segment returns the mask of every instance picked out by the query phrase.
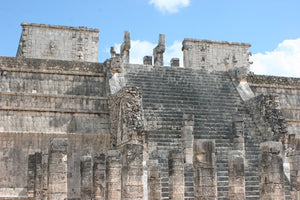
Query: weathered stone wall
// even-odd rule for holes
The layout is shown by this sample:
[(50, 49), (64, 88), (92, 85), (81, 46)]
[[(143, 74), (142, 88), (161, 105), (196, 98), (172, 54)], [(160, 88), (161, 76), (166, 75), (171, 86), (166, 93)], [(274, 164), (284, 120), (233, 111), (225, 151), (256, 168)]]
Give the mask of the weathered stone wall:
[(287, 128), (288, 124), (283, 115), (280, 109), (277, 95), (267, 94), (269, 95), (260, 95), (247, 101), (246, 104), (248, 110), (253, 120), (256, 124), (260, 131), (257, 135), (261, 135), (263, 140), (265, 141), (269, 140), (278, 141), (284, 142), (286, 135), (288, 132)]
[(144, 128), (144, 120), (142, 102), (142, 95), (138, 88), (132, 87), (125, 87), (113, 96), (110, 101), (110, 110), (111, 134), (111, 138), (112, 146), (119, 146), (123, 144), (139, 138), (137, 138), (141, 132)]
[(288, 123), (288, 134), (294, 134), (298, 135), (300, 126), (300, 79), (298, 78), (281, 77), (269, 76), (255, 75), (251, 74), (253, 75), (248, 76), (247, 80), (250, 86), (256, 95), (265, 94), (278, 95), (279, 105), (278, 105), (283, 116)]
[[(68, 150), (68, 197), (80, 197), (80, 161), (82, 156), (89, 154), (93, 154), (103, 152), (110, 145), (109, 126), (109, 118), (107, 90), (107, 86), (103, 64), (97, 63), (86, 63), (65, 61), (2, 57), (0, 57), (0, 69), (1, 73), (0, 80), (0, 153), (0, 188), (4, 191), (4, 189), (17, 188), (19, 192), (13, 196), (26, 196), (27, 179), (28, 155), (37, 152), (44, 154), (48, 152), (50, 139), (60, 137), (68, 138), (69, 143)], [(6, 196), (7, 192), (0, 192), (0, 196)]]
[(282, 146), (281, 142), (280, 142), (266, 141), (268, 142), (261, 143), (261, 149), (262, 153), (260, 157), (260, 171), (261, 175), (260, 180), (260, 199), (263, 200), (275, 199), (280, 200), (285, 200), (284, 182), (283, 161), (281, 155), (280, 157), (280, 153), (282, 150)]
[(73, 60), (82, 61), (97, 62), (98, 54), (98, 50), (99, 30), (83, 27), (76, 27), (60, 26), (40, 24), (30, 23), (21, 23), (23, 29), (18, 49), (17, 56), (20, 56), (30, 58), (55, 59), (60, 60)]
[(251, 45), (244, 43), (224, 42), (208, 40), (184, 39), (183, 44), (182, 50), (183, 50), (184, 67), (189, 68), (201, 69), (205, 69), (209, 71), (227, 71), (234, 68), (243, 66), (249, 68), (249, 55), (248, 50)]

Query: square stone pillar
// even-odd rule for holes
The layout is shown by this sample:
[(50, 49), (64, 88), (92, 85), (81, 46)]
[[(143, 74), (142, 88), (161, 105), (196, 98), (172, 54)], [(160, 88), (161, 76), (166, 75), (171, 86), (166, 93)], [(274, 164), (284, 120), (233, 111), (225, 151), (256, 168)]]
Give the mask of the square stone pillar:
[(36, 169), (35, 171), (36, 167), (36, 159), (35, 154), (32, 154), (28, 156), (28, 171), (27, 188), (27, 193), (28, 197), (34, 197), (34, 191), (35, 177)]
[(239, 150), (243, 152), (243, 154), (245, 149), (244, 146), (245, 141), (244, 138), (244, 121), (242, 117), (240, 116), (233, 116), (232, 128), (233, 132), (233, 145), (234, 143), (233, 149), (235, 150)]
[(242, 151), (236, 150), (234, 150), (229, 152), (229, 157), (228, 161), (229, 166), (229, 170), (228, 174), (229, 178), (229, 199), (232, 200), (243, 200), (246, 198), (245, 193), (245, 182), (244, 163), (244, 155)]
[(36, 165), (35, 170), (35, 174), (34, 191), (34, 198), (37, 199), (42, 199), (43, 194), (42, 185), (42, 178), (43, 174), (42, 163), (42, 153), (37, 152), (36, 154), (35, 152), (35, 159)]
[(194, 169), (193, 164), (184, 163), (184, 195), (185, 199), (193, 199), (194, 197)]
[(162, 193), (161, 184), (161, 167), (158, 165), (151, 165), (147, 168), (149, 169), (148, 174), (149, 172), (148, 179), (148, 199), (151, 200), (160, 200), (161, 198), (161, 191)]
[(217, 199), (217, 176), (216, 169), (215, 146), (215, 142), (212, 140), (194, 140), (194, 154), (193, 152), (194, 158), (194, 189), (195, 199), (208, 199), (212, 200)]
[(183, 146), (184, 156), (184, 162), (188, 164), (192, 164), (193, 162), (193, 144), (194, 138), (193, 134), (194, 126), (194, 115), (190, 115), (184, 114), (183, 116), (181, 134), (182, 142)]
[(285, 200), (284, 180), (283, 163), (280, 153), (282, 150), (282, 143), (280, 142), (269, 141), (261, 144), (260, 148), (262, 153), (260, 157), (260, 170), (261, 174), (260, 187), (260, 199), (263, 200), (268, 200), (272, 199), (281, 200)]
[(174, 150), (169, 153), (169, 199), (176, 200), (183, 200), (184, 198), (184, 157), (181, 151), (179, 150)]
[(106, 186), (105, 182), (106, 178), (106, 168), (105, 161), (106, 163), (105, 154), (99, 154), (94, 157), (93, 176), (93, 184), (95, 200), (105, 200), (106, 190)]
[(92, 159), (91, 155), (86, 155), (81, 158), (81, 200), (89, 200), (93, 198), (93, 174), (92, 163)]
[(48, 166), (49, 164), (48, 173), (48, 200), (65, 200), (67, 197), (68, 188), (67, 187), (67, 155), (68, 139), (64, 138), (55, 138), (50, 141), (49, 157)]
[(143, 199), (144, 194), (143, 189), (143, 146), (139, 144), (125, 144), (122, 148), (122, 200), (136, 199)]
[(107, 152), (106, 167), (106, 187), (107, 191), (106, 195), (106, 199), (113, 200), (121, 200), (121, 166), (120, 152), (117, 150), (111, 150)]
[(47, 151), (45, 152), (43, 152), (42, 157), (42, 192), (43, 192), (42, 196), (42, 200), (47, 200), (48, 192), (48, 166), (49, 158), (48, 154), (49, 152)]
[(291, 195), (292, 199), (299, 200), (300, 198), (300, 138), (298, 137), (297, 136), (294, 140), (294, 150), (291, 154), (289, 158), (290, 162), (290, 179), (291, 191)]

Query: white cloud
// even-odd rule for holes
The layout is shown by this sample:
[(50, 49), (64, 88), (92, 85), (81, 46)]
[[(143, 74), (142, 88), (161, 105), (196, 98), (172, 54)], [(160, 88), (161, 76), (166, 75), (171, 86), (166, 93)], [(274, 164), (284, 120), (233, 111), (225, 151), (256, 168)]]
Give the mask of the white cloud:
[(173, 58), (179, 58), (180, 60), (180, 66), (183, 66), (183, 54), (181, 48), (182, 50), (182, 42), (178, 41), (174, 41), (172, 45), (168, 47), (167, 45), (166, 50), (166, 51), (164, 55), (164, 61), (165, 65), (170, 65), (170, 60)]
[(149, 3), (154, 5), (157, 9), (163, 13), (174, 13), (178, 12), (180, 8), (182, 8), (186, 7), (190, 5), (190, 0), (150, 0)]
[[(130, 63), (135, 64), (143, 64), (143, 57), (146, 56), (153, 56), (153, 49), (158, 45), (148, 41), (132, 40), (131, 39), (130, 59)], [(174, 41), (172, 45), (170, 46), (166, 46), (166, 50), (164, 54), (164, 65), (170, 65), (170, 60), (173, 58), (180, 58), (180, 66), (183, 66), (183, 54), (181, 50), (182, 46), (181, 42), (179, 41)], [(120, 45), (122, 44), (114, 44), (116, 52), (120, 52)], [(109, 49), (107, 49), (107, 53), (109, 53)]]
[(251, 66), (251, 70), (256, 74), (274, 75), (279, 76), (285, 76), (300, 77), (300, 38), (293, 40), (285, 40), (281, 43), (278, 46), (274, 51), (254, 54), (251, 59), (253, 61), (253, 65)]

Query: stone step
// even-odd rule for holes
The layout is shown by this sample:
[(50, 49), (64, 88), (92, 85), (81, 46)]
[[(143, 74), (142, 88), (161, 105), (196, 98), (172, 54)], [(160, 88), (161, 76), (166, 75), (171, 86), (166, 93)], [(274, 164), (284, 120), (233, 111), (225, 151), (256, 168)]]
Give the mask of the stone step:
[(228, 181), (220, 181), (218, 180), (217, 184), (218, 183), (217, 185), (219, 186), (217, 187), (221, 186), (219, 187), (226, 186), (228, 187)]
[(246, 200), (256, 200), (260, 199), (260, 196), (258, 195), (246, 195)]
[[(226, 104), (226, 103), (231, 101), (235, 103), (235, 104), (239, 103), (238, 98), (238, 96), (230, 96), (231, 93), (227, 91), (221, 91), (224, 93), (219, 93), (215, 94), (208, 92), (207, 94), (203, 92), (195, 94), (195, 91), (187, 92), (180, 91), (176, 92), (168, 93), (164, 91), (154, 90), (156, 91), (146, 91), (144, 88), (143, 93), (143, 97), (144, 103), (150, 103), (154, 100), (161, 101), (170, 101), (175, 102), (179, 101), (184, 102), (194, 102), (198, 104), (199, 100), (203, 103), (207, 103), (221, 102)], [(212, 97), (216, 97), (218, 98), (210, 99), (210, 98)], [(172, 100), (167, 98), (172, 97)], [(223, 101), (226, 100), (226, 102)]]

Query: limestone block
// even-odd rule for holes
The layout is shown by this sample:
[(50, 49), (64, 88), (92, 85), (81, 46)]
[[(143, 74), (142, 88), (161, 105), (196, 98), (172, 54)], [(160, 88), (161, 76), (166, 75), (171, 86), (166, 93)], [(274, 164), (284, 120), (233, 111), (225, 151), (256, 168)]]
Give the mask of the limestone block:
[(262, 152), (264, 153), (279, 154), (282, 150), (282, 144), (280, 142), (268, 141), (267, 142), (261, 143), (260, 147)]
[(148, 167), (149, 171), (148, 172), (148, 196), (149, 200), (160, 200), (161, 198), (161, 191), (162, 193), (161, 184), (161, 167), (158, 165), (151, 165), (149, 166)]

